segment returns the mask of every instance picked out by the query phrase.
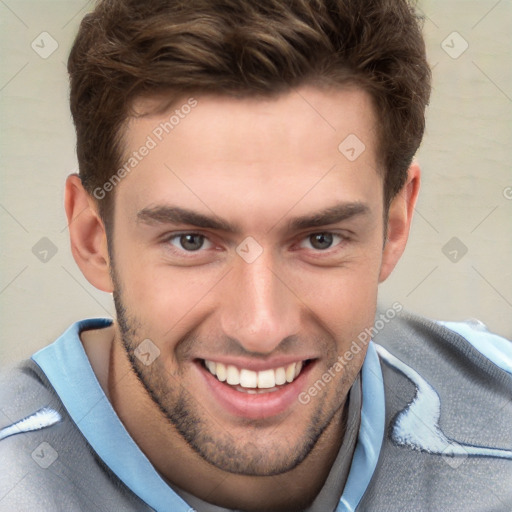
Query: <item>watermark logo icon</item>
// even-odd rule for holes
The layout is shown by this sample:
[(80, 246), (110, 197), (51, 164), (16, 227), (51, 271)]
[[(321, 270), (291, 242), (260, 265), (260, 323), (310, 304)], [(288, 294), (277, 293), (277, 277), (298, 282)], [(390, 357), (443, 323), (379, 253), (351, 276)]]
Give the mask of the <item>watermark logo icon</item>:
[(443, 459), (448, 465), (454, 469), (456, 469), (464, 463), (468, 456), (468, 452), (464, 448), (464, 447), (456, 442), (451, 441), (443, 451), (441, 455)]
[(58, 249), (52, 241), (46, 237), (42, 237), (32, 248), (32, 252), (42, 263), (46, 263), (52, 259), (58, 251)]
[(250, 236), (246, 238), (237, 246), (236, 251), (239, 256), (247, 263), (253, 263), (263, 252), (263, 247), (252, 237)]
[(32, 48), (41, 58), (46, 59), (50, 57), (59, 47), (58, 42), (47, 32), (45, 31), (41, 33), (32, 41), (31, 46)]
[(49, 468), (58, 458), (58, 453), (48, 442), (43, 442), (36, 447), (31, 454), (32, 459), (42, 468), (45, 469)]
[(366, 147), (364, 143), (354, 134), (350, 134), (339, 144), (338, 149), (349, 161), (353, 162), (365, 151)]
[(146, 366), (151, 365), (160, 354), (159, 348), (149, 339), (145, 339), (138, 345), (134, 352), (136, 357)]
[(468, 253), (468, 248), (460, 239), (456, 237), (452, 237), (442, 248), (443, 254), (453, 263), (457, 263)]
[(469, 46), (468, 42), (464, 39), (460, 33), (455, 31), (450, 34), (443, 40), (441, 44), (441, 48), (453, 59), (457, 59), (467, 50)]

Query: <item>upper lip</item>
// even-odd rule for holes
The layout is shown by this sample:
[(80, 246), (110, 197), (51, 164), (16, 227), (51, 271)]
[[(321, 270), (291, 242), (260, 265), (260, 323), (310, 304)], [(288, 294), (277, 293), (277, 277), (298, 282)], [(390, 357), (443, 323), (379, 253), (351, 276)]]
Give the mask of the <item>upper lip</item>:
[(259, 360), (252, 358), (234, 358), (218, 356), (207, 357), (198, 358), (198, 359), (212, 361), (217, 363), (221, 363), (227, 366), (231, 365), (237, 368), (251, 370), (255, 372), (285, 367), (293, 363), (303, 362), (304, 363), (309, 360), (316, 359), (313, 357), (296, 357), (298, 356), (291, 357), (278, 357), (267, 360)]

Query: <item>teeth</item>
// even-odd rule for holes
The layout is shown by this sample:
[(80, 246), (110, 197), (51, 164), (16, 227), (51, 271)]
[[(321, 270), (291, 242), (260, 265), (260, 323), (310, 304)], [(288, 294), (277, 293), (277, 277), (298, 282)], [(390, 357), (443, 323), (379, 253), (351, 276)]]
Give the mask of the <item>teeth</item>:
[(246, 369), (239, 369), (232, 365), (227, 366), (221, 363), (205, 360), (205, 365), (209, 371), (221, 382), (225, 381), (232, 386), (239, 386), (246, 389), (250, 392), (254, 389), (271, 389), (284, 384), (293, 382), (300, 373), (303, 367), (303, 362), (293, 363), (285, 367), (280, 367), (257, 372)]
[(284, 367), (280, 367), (275, 370), (275, 384), (278, 385), (283, 385), (286, 381), (286, 371)]
[(272, 368), (268, 370), (258, 372), (258, 387), (268, 389), (266, 388), (271, 388), (275, 387), (275, 372)]
[(212, 374), (216, 374), (216, 368), (217, 364), (215, 362), (211, 361), (205, 361), (205, 363), (208, 369)]
[(286, 380), (289, 384), (290, 383), (294, 380), (295, 374), (295, 363), (292, 363), (286, 367)]
[(246, 388), (239, 386), (238, 385), (235, 389), (240, 392), (243, 392), (249, 394), (261, 394), (265, 393), (266, 394), (274, 392), (279, 390), (281, 388), (275, 387), (274, 387), (270, 389), (250, 388)]
[(240, 384), (240, 373), (237, 368), (231, 365), (230, 364), (227, 368), (227, 383), (231, 385), (236, 385)]
[(245, 388), (256, 388), (257, 386), (258, 379), (258, 375), (256, 372), (245, 369), (240, 370), (240, 385)]
[(223, 382), (226, 381), (227, 376), (226, 372), (226, 368), (224, 364), (220, 363), (216, 363), (215, 373), (207, 366), (210, 372), (215, 375), (215, 374), (219, 381)]

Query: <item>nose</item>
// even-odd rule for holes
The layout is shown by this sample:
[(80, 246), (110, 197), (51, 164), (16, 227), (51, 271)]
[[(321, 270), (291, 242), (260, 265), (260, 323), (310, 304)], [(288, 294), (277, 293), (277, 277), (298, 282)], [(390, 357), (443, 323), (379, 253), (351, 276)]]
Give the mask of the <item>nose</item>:
[(222, 303), (221, 320), (221, 326), (225, 334), (233, 339), (237, 340), (242, 347), (249, 352), (264, 354), (269, 354), (286, 338), (298, 333), (300, 316), (300, 301), (289, 287), (284, 275), (280, 275), (279, 270), (264, 253), (254, 262), (248, 263), (240, 258), (235, 264), (234, 268), (229, 274), (223, 291), (224, 299)]

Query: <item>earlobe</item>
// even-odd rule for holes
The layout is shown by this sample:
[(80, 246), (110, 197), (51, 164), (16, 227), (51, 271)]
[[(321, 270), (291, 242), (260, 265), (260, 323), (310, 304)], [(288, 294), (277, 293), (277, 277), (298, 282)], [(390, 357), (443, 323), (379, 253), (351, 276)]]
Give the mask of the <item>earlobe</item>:
[(84, 188), (78, 175), (74, 174), (67, 177), (65, 195), (65, 208), (68, 221), (72, 254), (77, 264), (86, 278), (92, 285), (101, 290), (109, 293), (113, 291), (112, 281), (110, 275), (109, 257), (106, 232), (94, 201)]
[(387, 227), (387, 237), (383, 253), (382, 263), (380, 271), (379, 282), (382, 282), (387, 279), (398, 262), (405, 249), (411, 225), (414, 209), (417, 199), (419, 193), (421, 172), (418, 164), (414, 161), (408, 170), (408, 175), (407, 180), (401, 191), (393, 199), (389, 208)]

